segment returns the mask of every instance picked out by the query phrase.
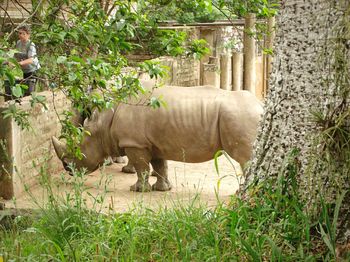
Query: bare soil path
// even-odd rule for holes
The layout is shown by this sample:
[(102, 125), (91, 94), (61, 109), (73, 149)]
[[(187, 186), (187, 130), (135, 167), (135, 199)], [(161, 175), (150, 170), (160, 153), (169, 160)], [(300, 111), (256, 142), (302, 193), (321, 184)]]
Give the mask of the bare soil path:
[[(187, 203), (199, 196), (201, 203), (205, 203), (209, 206), (215, 206), (218, 200), (224, 202), (229, 202), (230, 196), (235, 193), (238, 188), (238, 182), (241, 172), (239, 165), (235, 162), (231, 162), (223, 156), (218, 159), (219, 173), (218, 175), (215, 169), (214, 160), (197, 164), (193, 164), (169, 161), (169, 177), (173, 187), (171, 191), (165, 192), (158, 192), (136, 193), (129, 190), (130, 186), (136, 182), (136, 174), (126, 174), (121, 172), (121, 169), (124, 164), (114, 164), (106, 167), (102, 170), (97, 171), (84, 177), (80, 182), (85, 189), (83, 194), (89, 207), (105, 210), (112, 209), (116, 212), (124, 212), (140, 206), (150, 208), (171, 207), (179, 203)], [(36, 199), (41, 205), (47, 201), (47, 193), (41, 186), (37, 186), (31, 189), (32, 197), (25, 193), (13, 202), (8, 200), (5, 207), (30, 208), (36, 208), (33, 199)], [(59, 177), (55, 177), (52, 179), (54, 186), (54, 194), (65, 197), (69, 194), (74, 195), (74, 188), (77, 184), (73, 177), (63, 174)], [(94, 205), (94, 200), (100, 196), (103, 196), (103, 203)], [(157, 178), (150, 176), (150, 183), (153, 184)]]

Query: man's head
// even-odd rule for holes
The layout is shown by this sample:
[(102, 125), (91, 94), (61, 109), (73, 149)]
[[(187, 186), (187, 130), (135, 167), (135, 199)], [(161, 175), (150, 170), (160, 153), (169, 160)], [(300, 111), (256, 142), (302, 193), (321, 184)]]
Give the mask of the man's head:
[(24, 42), (28, 41), (28, 40), (30, 37), (30, 33), (31, 31), (29, 25), (24, 24), (24, 25), (19, 26), (17, 30), (18, 36), (20, 40)]

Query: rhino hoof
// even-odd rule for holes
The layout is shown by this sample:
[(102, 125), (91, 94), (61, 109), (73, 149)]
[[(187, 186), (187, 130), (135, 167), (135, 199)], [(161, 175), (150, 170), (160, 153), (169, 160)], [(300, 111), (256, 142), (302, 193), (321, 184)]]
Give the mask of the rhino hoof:
[(152, 190), (155, 191), (167, 191), (171, 190), (172, 186), (170, 182), (159, 182), (157, 181), (156, 183), (152, 185)]
[(150, 192), (151, 190), (152, 189), (150, 184), (148, 183), (136, 183), (130, 187), (130, 191), (139, 192)]
[(131, 167), (127, 165), (128, 166), (125, 166), (122, 168), (122, 172), (127, 173), (136, 173), (136, 171), (134, 167), (132, 165)]

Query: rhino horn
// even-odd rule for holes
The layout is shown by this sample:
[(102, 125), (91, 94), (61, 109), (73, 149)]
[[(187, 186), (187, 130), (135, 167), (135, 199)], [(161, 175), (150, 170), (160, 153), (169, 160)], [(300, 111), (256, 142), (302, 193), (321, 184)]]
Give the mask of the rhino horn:
[(52, 138), (52, 142), (56, 153), (58, 157), (62, 160), (64, 155), (66, 151), (66, 146), (61, 142), (54, 136)]

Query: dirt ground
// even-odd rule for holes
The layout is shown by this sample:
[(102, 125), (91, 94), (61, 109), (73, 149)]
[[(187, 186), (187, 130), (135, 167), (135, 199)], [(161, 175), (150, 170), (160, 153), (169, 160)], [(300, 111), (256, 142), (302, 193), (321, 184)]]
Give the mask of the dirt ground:
[[(215, 169), (214, 160), (198, 164), (194, 164), (169, 161), (169, 177), (173, 187), (171, 191), (165, 192), (151, 192), (143, 193), (131, 192), (129, 189), (131, 185), (135, 183), (137, 179), (136, 174), (126, 174), (121, 172), (121, 169), (124, 164), (114, 164), (86, 176), (81, 180), (78, 181), (66, 174), (52, 178), (54, 186), (53, 188), (54, 194), (66, 197), (68, 194), (73, 195), (77, 182), (81, 183), (80, 188), (85, 187), (84, 194), (88, 206), (94, 208), (104, 211), (111, 209), (116, 212), (124, 212), (141, 206), (154, 209), (161, 207), (165, 208), (169, 208), (180, 203), (190, 203), (194, 198), (199, 196), (200, 202), (206, 204), (210, 207), (215, 206), (218, 200), (222, 202), (228, 202), (231, 195), (235, 193), (238, 188), (238, 181), (241, 177), (241, 170), (238, 164), (222, 156), (218, 159), (219, 173), (218, 175)], [(35, 188), (31, 188), (32, 196), (24, 193), (14, 201), (8, 201), (5, 207), (30, 208), (37, 208), (33, 200), (37, 200), (40, 205), (47, 201), (47, 192), (40, 186), (36, 186)], [(101, 204), (93, 203), (100, 197), (105, 197)], [(153, 184), (157, 178), (150, 176), (150, 183)]]

